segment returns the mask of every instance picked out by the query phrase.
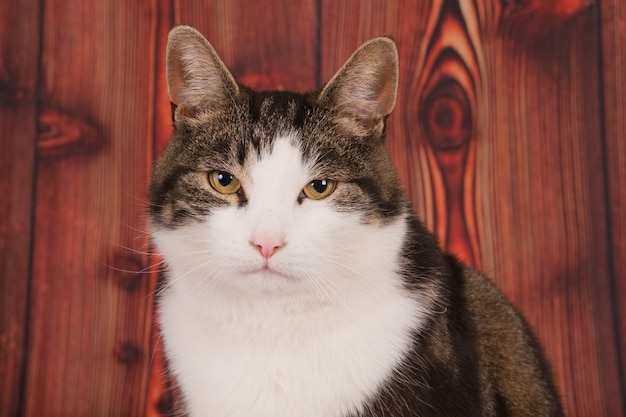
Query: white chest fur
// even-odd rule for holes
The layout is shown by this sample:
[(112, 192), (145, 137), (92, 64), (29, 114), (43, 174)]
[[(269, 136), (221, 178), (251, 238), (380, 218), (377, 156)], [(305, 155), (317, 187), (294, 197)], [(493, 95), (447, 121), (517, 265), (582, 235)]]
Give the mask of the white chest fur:
[[(382, 288), (366, 297), (363, 292), (339, 305), (308, 305), (306, 300), (297, 299), (287, 300), (279, 298), (251, 301), (239, 312), (218, 311), (216, 316), (199, 316), (190, 305), (188, 297), (171, 287), (161, 304), (162, 324), (169, 359), (184, 392), (191, 416), (320, 417), (342, 416), (359, 408), (388, 377), (410, 345), (410, 330), (420, 324), (420, 313), (417, 303), (397, 288)], [(241, 308), (243, 300), (230, 299), (234, 309)], [(223, 300), (206, 300), (224, 306)]]

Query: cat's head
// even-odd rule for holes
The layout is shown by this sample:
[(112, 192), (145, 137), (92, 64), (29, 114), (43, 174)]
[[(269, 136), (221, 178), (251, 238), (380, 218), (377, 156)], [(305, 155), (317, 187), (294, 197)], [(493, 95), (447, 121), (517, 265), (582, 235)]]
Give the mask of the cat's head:
[[(398, 56), (393, 40), (378, 37), (362, 45), (322, 89), (314, 93), (258, 92), (237, 84), (214, 50), (201, 34), (189, 27), (177, 27), (170, 33), (167, 52), (167, 76), (169, 96), (175, 107), (175, 130), (167, 149), (155, 168), (150, 193), (151, 221), (156, 244), (173, 272), (173, 277), (192, 291), (208, 291), (218, 287), (244, 291), (281, 292), (317, 290), (323, 292), (384, 269), (397, 260), (404, 232), (403, 222), (406, 206), (400, 185), (385, 148), (384, 140), (386, 120), (395, 103), (398, 74)], [(347, 277), (344, 284), (336, 277)]]

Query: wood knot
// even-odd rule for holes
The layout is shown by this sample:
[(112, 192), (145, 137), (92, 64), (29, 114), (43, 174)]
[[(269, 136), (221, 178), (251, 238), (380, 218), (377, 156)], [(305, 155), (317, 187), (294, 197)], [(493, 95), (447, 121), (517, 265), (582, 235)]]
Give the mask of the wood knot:
[(540, 19), (566, 19), (594, 4), (596, 0), (536, 0), (514, 1), (501, 0), (502, 10), (503, 16), (513, 18), (523, 16), (530, 19), (534, 17)]
[(500, 0), (501, 6), (501, 12), (500, 23), (503, 30), (523, 38), (541, 36), (557, 33), (563, 30), (563, 24), (582, 12), (589, 9), (595, 2), (595, 0), (530, 0), (520, 1)]
[(4, 69), (0, 68), (0, 108), (12, 109), (17, 106), (23, 103), (35, 103), (36, 99), (31, 86), (19, 85), (20, 77), (16, 76), (14, 72), (9, 72), (8, 69)]
[(121, 249), (112, 251), (109, 256), (108, 263), (109, 267), (113, 270), (115, 283), (127, 292), (133, 292), (140, 288), (146, 267), (143, 256), (125, 249)]
[(444, 77), (432, 88), (424, 99), (420, 110), (422, 122), (426, 136), (433, 147), (440, 151), (452, 151), (469, 143), (472, 131), (472, 108), (467, 94), (462, 86), (456, 79), (449, 77)]
[(116, 360), (120, 363), (129, 367), (134, 365), (141, 359), (142, 353), (140, 348), (135, 343), (129, 342), (120, 342), (115, 346), (114, 351), (114, 356)]
[(77, 118), (53, 108), (46, 108), (40, 113), (38, 127), (38, 149), (41, 155), (48, 156), (58, 156), (70, 154), (76, 152), (92, 151), (99, 148), (101, 145), (99, 130), (92, 124), (83, 119)]

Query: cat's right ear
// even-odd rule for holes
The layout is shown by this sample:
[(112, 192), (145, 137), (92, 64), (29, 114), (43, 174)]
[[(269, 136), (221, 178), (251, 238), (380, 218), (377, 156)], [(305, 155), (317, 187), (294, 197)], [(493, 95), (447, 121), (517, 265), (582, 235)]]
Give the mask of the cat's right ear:
[(176, 118), (181, 116), (194, 117), (199, 110), (208, 111), (214, 111), (228, 105), (238, 93), (239, 89), (233, 77), (208, 41), (196, 30), (188, 26), (176, 26), (169, 32), (166, 57), (166, 73), (169, 99), (176, 107)]
[(319, 99), (328, 106), (335, 109), (339, 123), (357, 135), (364, 135), (374, 131), (382, 132), (384, 128), (384, 121), (393, 109), (395, 105), (398, 80), (398, 54), (394, 41), (387, 37), (378, 37), (367, 42), (357, 49), (344, 65), (321, 91)]

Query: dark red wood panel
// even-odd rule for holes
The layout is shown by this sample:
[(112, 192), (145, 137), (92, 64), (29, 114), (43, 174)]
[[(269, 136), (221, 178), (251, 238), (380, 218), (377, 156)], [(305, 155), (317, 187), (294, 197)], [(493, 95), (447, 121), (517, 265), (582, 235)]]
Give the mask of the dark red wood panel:
[[(622, 384), (626, 375), (626, 306), (624, 302), (626, 298), (626, 4), (620, 0), (605, 0), (600, 3), (601, 19), (601, 38), (603, 77), (604, 116), (603, 121), (606, 158), (610, 240), (615, 293), (617, 328), (621, 350), (621, 364)], [(622, 386), (622, 399), (626, 394), (626, 387)]]
[(175, 24), (187, 24), (199, 29), (214, 47), (224, 62), (238, 81), (254, 88), (303, 91), (316, 88), (317, 70), (317, 2), (313, 0), (295, 1), (285, 0), (266, 2), (252, 0), (191, 2), (175, 0)]
[(149, 274), (140, 273), (148, 266), (148, 238), (145, 225), (146, 192), (152, 157), (153, 115), (154, 111), (155, 7), (152, 1), (123, 2), (93, 2), (48, 0), (44, 4), (39, 126), (37, 184), (32, 289), (30, 309), (28, 367), (26, 373), (25, 416), (131, 416), (144, 414), (151, 352), (152, 283)]
[(152, 308), (158, 258), (151, 257), (145, 219), (148, 176), (154, 157), (162, 151), (172, 130), (164, 73), (165, 36), (173, 24), (192, 24), (205, 34), (239, 81), (260, 89), (311, 90), (328, 80), (360, 43), (374, 36), (391, 34), (398, 42), (401, 64), (399, 100), (389, 122), (389, 147), (414, 207), (447, 248), (489, 273), (532, 322), (553, 365), (569, 416), (624, 416), (625, 335), (626, 253), (626, 81), (626, 8), (621, 0), (484, 1), (348, 1), (308, 0), (296, 2), (143, 0), (129, 3), (48, 0), (0, 2), (0, 260), (0, 417), (63, 415), (167, 415), (175, 411), (169, 381), (162, 381), (164, 367)]
[(601, 135), (598, 47), (596, 10), (591, 6), (565, 16), (535, 15), (536, 19), (553, 24), (544, 24), (541, 31), (525, 32), (516, 17), (502, 11), (496, 35), (485, 39), (486, 63), (489, 73), (484, 103), (484, 145), (477, 154), (483, 209), (484, 238), (482, 245), (485, 268), (494, 274), (497, 282), (523, 311), (540, 336), (555, 372), (568, 415), (620, 416), (623, 412), (612, 311), (608, 255)]
[(25, 364), (25, 337), (27, 326), (27, 306), (30, 275), (30, 252), (32, 229), (32, 218), (35, 157), (38, 63), (39, 55), (39, 1), (26, 0), (21, 2), (0, 2), (0, 197), (0, 269), (0, 376), (0, 417), (18, 416), (21, 406), (22, 371)]
[[(154, 101), (154, 132), (152, 157), (154, 161), (162, 153), (173, 131), (173, 126), (170, 103), (167, 91), (167, 85), (165, 71), (165, 62), (167, 42), (167, 36), (173, 24), (174, 17), (173, 10), (173, 2), (169, 0), (157, 0), (156, 31), (156, 41), (154, 75), (155, 92)], [(176, 397), (173, 385), (173, 379), (168, 376), (165, 366), (158, 324), (158, 313), (155, 309), (151, 318), (153, 330), (151, 341), (151, 358), (150, 362), (148, 391), (146, 395), (146, 417), (170, 416), (175, 414)], [(151, 271), (157, 275), (163, 273), (163, 266), (157, 253), (152, 249), (153, 254)]]

